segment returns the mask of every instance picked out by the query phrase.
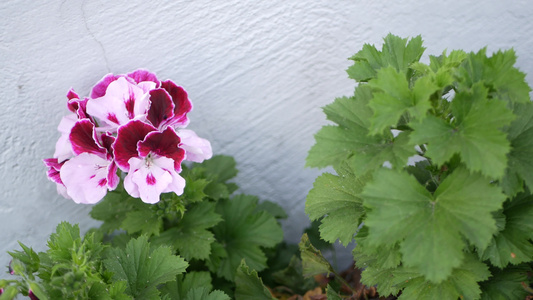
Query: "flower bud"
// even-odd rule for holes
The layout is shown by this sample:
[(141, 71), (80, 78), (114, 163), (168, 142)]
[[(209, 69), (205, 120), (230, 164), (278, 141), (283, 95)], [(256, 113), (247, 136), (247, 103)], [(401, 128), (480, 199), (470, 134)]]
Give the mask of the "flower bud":
[(33, 292), (30, 290), (29, 289), (29, 293), (28, 295), (31, 300), (39, 300), (39, 298), (35, 296)]

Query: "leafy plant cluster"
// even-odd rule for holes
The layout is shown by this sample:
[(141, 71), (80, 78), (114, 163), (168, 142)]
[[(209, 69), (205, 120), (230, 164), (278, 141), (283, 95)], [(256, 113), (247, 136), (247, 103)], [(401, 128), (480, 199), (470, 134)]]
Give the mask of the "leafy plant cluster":
[(499, 51), (488, 57), (485, 49), (472, 53), (456, 50), (429, 57), (429, 63), (420, 62), (424, 49), (421, 37), (405, 39), (388, 34), (381, 50), (367, 44), (351, 58), (355, 62), (346, 72), (358, 83), (353, 96), (339, 98), (323, 108), (328, 120), (334, 123), (323, 127), (316, 135), (316, 143), (309, 152), (306, 165), (314, 167), (333, 166), (337, 174), (326, 173), (317, 178), (306, 200), (306, 213), (314, 220), (321, 220), (320, 236), (329, 243), (338, 240), (345, 245), (355, 240), (354, 258), (358, 267), (362, 268), (362, 282), (370, 286), (376, 285), (380, 295), (400, 295), (398, 299), (524, 299), (533, 257), (533, 129), (533, 108), (524, 74), (514, 67), (516, 57), (513, 50)]
[(90, 216), (103, 222), (100, 228), (91, 230), (83, 238), (77, 225), (61, 223), (50, 237), (47, 251), (38, 253), (21, 243), (22, 251), (11, 252), (14, 279), (0, 281), (0, 299), (13, 299), (17, 294), (28, 295), (41, 299), (201, 299), (218, 300), (234, 298), (239, 299), (273, 299), (270, 290), (264, 286), (261, 277), (272, 287), (281, 286), (292, 293), (302, 292), (315, 287), (317, 282), (302, 277), (302, 266), (298, 254), (298, 246), (282, 243), (283, 233), (278, 220), (287, 217), (282, 208), (273, 202), (266, 201), (258, 202), (258, 197), (247, 195), (233, 195), (238, 185), (228, 182), (238, 173), (233, 158), (226, 156), (216, 156), (209, 160), (184, 168), (181, 175), (188, 181), (183, 195), (178, 196), (173, 193), (163, 194), (160, 202), (154, 205), (145, 203), (127, 194), (121, 186), (109, 193), (103, 201), (93, 207)]

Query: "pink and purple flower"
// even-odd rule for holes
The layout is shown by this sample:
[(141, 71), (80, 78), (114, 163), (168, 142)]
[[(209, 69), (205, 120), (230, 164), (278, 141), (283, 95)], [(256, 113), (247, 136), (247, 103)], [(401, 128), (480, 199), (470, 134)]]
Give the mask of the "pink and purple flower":
[(117, 173), (119, 169), (124, 173), (124, 188), (131, 196), (140, 198), (147, 203), (158, 203), (161, 193), (173, 192), (179, 195), (183, 193), (185, 181), (180, 175), (182, 160), (198, 162), (211, 158), (212, 152), (209, 141), (199, 137), (192, 130), (184, 129), (190, 123), (187, 115), (192, 109), (192, 105), (185, 90), (169, 80), (160, 82), (153, 73), (140, 69), (125, 75), (108, 74), (93, 87), (90, 97), (82, 99), (71, 89), (67, 94), (67, 106), (72, 113), (62, 119), (58, 128), (61, 134), (53, 158), (45, 159), (44, 163), (48, 168), (48, 176), (51, 181), (55, 182), (59, 193), (77, 203), (93, 204), (99, 202), (107, 193), (117, 187), (121, 179)]

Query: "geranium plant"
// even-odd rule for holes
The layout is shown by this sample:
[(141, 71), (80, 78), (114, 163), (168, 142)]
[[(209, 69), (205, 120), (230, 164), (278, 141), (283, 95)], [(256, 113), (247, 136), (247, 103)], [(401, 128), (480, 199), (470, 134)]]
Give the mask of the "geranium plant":
[(486, 49), (470, 53), (456, 50), (429, 57), (429, 63), (420, 62), (424, 49), (421, 38), (404, 39), (388, 34), (381, 50), (367, 44), (351, 58), (355, 62), (348, 70), (349, 77), (358, 83), (353, 96), (340, 98), (323, 108), (327, 118), (334, 123), (323, 127), (316, 135), (316, 143), (309, 152), (306, 165), (314, 167), (333, 166), (337, 174), (326, 173), (317, 178), (307, 198), (306, 211), (312, 220), (321, 219), (320, 234), (323, 239), (330, 242), (339, 241), (345, 245), (355, 240), (354, 258), (358, 267), (362, 269), (362, 282), (368, 286), (376, 286), (381, 296), (398, 295), (400, 299), (524, 299), (528, 294), (528, 276), (533, 258), (533, 155), (533, 108), (524, 74), (514, 67), (516, 57), (513, 50), (499, 51), (489, 56)]
[(226, 156), (213, 156), (210, 143), (185, 127), (190, 123), (187, 115), (193, 107), (185, 90), (169, 80), (161, 81), (152, 73), (141, 69), (125, 75), (107, 75), (94, 86), (89, 97), (81, 97), (71, 89), (67, 95), (70, 114), (62, 119), (58, 128), (61, 134), (53, 158), (44, 160), (50, 178), (56, 185), (59, 193), (77, 203), (94, 204), (91, 216), (103, 222), (100, 228), (91, 230), (83, 237), (77, 225), (62, 223), (50, 237), (47, 251), (38, 253), (21, 243), (22, 250), (10, 252), (13, 259), (10, 268), (12, 279), (0, 280), (0, 299), (13, 299), (18, 293), (34, 299), (227, 299), (232, 296), (243, 299), (255, 289), (268, 298), (269, 294), (256, 273), (267, 268), (267, 260), (278, 252), (273, 248), (282, 241), (283, 235), (278, 219), (287, 217), (281, 207), (269, 201), (259, 202), (257, 197), (249, 195), (233, 195), (238, 185), (229, 182), (237, 173), (234, 159)]

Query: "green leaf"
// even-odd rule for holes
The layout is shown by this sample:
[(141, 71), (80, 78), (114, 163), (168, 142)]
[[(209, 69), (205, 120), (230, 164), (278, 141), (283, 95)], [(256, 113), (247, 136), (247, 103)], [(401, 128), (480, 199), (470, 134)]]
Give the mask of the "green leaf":
[(463, 259), (463, 249), (466, 245), (462, 236), (481, 249), (486, 248), (497, 229), (492, 213), (500, 208), (505, 197), (498, 188), (489, 184), (487, 179), (477, 173), (469, 173), (465, 168), (459, 168), (446, 178), (432, 196), (414, 177), (403, 173), (382, 169), (374, 175), (374, 181), (367, 184), (363, 192), (364, 203), (370, 208), (365, 223), (369, 228), (368, 242), (372, 245), (391, 245), (401, 240), (402, 259), (407, 267), (415, 267), (431, 281), (437, 283), (442, 281), (450, 275), (453, 268), (458, 267)]
[(324, 107), (323, 110), (326, 115), (328, 120), (330, 120), (343, 128), (351, 128), (359, 134), (366, 135), (371, 124), (371, 119), (373, 112), (368, 105), (369, 101), (373, 98), (373, 93), (371, 88), (367, 85), (359, 85), (355, 90), (353, 98), (344, 97), (338, 98), (332, 103)]
[(49, 299), (46, 294), (41, 285), (34, 282), (29, 283), (29, 287), (35, 296), (40, 300), (47, 300)]
[(342, 300), (341, 296), (328, 284), (326, 288), (326, 295), (328, 300)]
[(40, 266), (40, 260), (39, 256), (33, 249), (28, 247), (22, 243), (18, 242), (21, 247), (24, 251), (19, 251), (7, 252), (14, 260), (12, 263), (12, 267), (16, 274), (21, 274), (26, 273), (30, 274), (34, 273), (38, 271)]
[(481, 82), (490, 89), (493, 97), (509, 102), (522, 103), (526, 103), (530, 101), (529, 94), (531, 90), (525, 79), (525, 74), (514, 67), (516, 60), (516, 56), (514, 50), (499, 51), (490, 57), (486, 56), (486, 49), (483, 49), (476, 53), (469, 53), (467, 59), (463, 64), (459, 71), (459, 78), (461, 83), (466, 86), (472, 86), (477, 83)]
[(243, 259), (237, 269), (235, 280), (236, 285), (235, 296), (235, 300), (270, 300), (274, 299), (271, 294), (269, 290), (263, 285), (262, 281), (259, 277), (256, 270), (250, 270), (246, 263), (244, 259)]
[(236, 163), (234, 158), (230, 156), (216, 155), (200, 164), (193, 164), (197, 166), (201, 165), (205, 169), (205, 173), (208, 180), (209, 179), (214, 180), (219, 183), (224, 183), (229, 180), (233, 178), (237, 175), (238, 171), (236, 168)]
[(449, 55), (445, 49), (442, 54), (438, 57), (434, 56), (430, 56), (430, 63), (429, 67), (435, 72), (437, 72), (440, 70), (446, 70), (448, 73), (452, 69), (460, 66), (463, 61), (468, 57), (467, 53), (462, 50), (455, 50), (451, 51)]
[(529, 293), (523, 288), (522, 283), (527, 282), (528, 278), (527, 273), (531, 271), (531, 268), (527, 265), (523, 264), (523, 265), (508, 267), (503, 270), (495, 268), (491, 269), (492, 275), (490, 279), (481, 283), (480, 285), (483, 292), (481, 298), (483, 300), (496, 300), (519, 299), (524, 299)]
[(321, 238), (333, 244), (338, 239), (345, 246), (352, 241), (353, 237), (360, 223), (360, 219), (364, 214), (364, 210), (362, 205), (362, 201), (359, 195), (368, 177), (356, 177), (350, 169), (346, 167), (338, 169), (339, 174), (338, 176), (326, 173), (317, 178), (313, 186), (307, 197), (305, 210), (311, 220), (316, 220), (323, 217), (320, 228)]
[(229, 299), (229, 297), (222, 292), (218, 291), (212, 291), (211, 277), (209, 272), (189, 272), (183, 275), (178, 275), (176, 281), (167, 283), (160, 289), (163, 299), (167, 298), (175, 300), (182, 300), (186, 299), (195, 300), (209, 299), (216, 300)]
[(364, 226), (357, 232), (356, 239), (356, 246), (352, 252), (356, 264), (360, 269), (364, 269), (370, 266), (379, 269), (385, 269), (394, 268), (400, 265), (401, 261), (401, 256), (399, 243), (391, 245), (374, 247), (367, 242), (368, 232), (368, 226)]
[(204, 287), (199, 287), (201, 288), (195, 288), (188, 292), (186, 298), (183, 299), (187, 300), (230, 300), (230, 297), (223, 292), (218, 290), (212, 291)]
[(415, 154), (414, 144), (410, 144), (404, 133), (395, 138), (390, 132), (373, 136), (369, 136), (370, 119), (372, 115), (372, 111), (367, 105), (372, 97), (371, 88), (367, 85), (360, 85), (356, 90), (353, 98), (339, 98), (333, 103), (325, 107), (324, 111), (329, 119), (339, 124), (341, 126), (325, 126), (315, 135), (316, 143), (310, 150), (305, 165), (313, 167), (339, 166), (345, 159), (350, 158), (355, 174), (362, 175), (388, 161), (396, 168), (401, 168), (406, 165), (409, 157)]
[(186, 183), (184, 190), (183, 196), (189, 203), (193, 203), (202, 201), (207, 195), (204, 191), (209, 183), (209, 181), (203, 178), (199, 179), (194, 179), (189, 177), (185, 177)]
[(530, 171), (533, 169), (533, 103), (526, 104), (515, 104), (513, 110), (514, 113), (517, 117), (508, 129), (508, 137), (511, 142), (511, 150), (508, 156), (509, 160), (506, 175), (502, 181), (502, 185), (508, 195), (513, 196), (522, 190), (522, 179), (531, 191), (533, 188), (533, 172)]
[(431, 108), (429, 97), (439, 89), (432, 81), (431, 77), (424, 77), (417, 79), (411, 91), (405, 74), (397, 72), (393, 67), (387, 67), (378, 71), (376, 78), (369, 81), (368, 84), (374, 89), (373, 98), (368, 105), (373, 109), (372, 125), (370, 131), (371, 134), (377, 134), (396, 126), (403, 114), (408, 113), (409, 119), (420, 121), (424, 119), (427, 111)]
[(317, 220), (311, 222), (310, 227), (309, 225), (306, 229), (305, 227), (304, 233), (308, 236), (311, 243), (318, 249), (322, 251), (328, 250), (332, 250), (334, 248), (332, 243), (328, 242), (321, 238), (320, 229), (321, 223), (321, 219), (317, 219)]
[(3, 292), (0, 296), (0, 300), (11, 300), (15, 298), (18, 294), (18, 289), (14, 286), (7, 286), (9, 287), (5, 288)]
[(430, 170), (432, 166), (428, 160), (424, 160), (422, 161), (416, 162), (414, 166), (407, 166), (405, 169), (408, 173), (412, 175), (417, 179), (419, 183), (425, 187), (428, 191), (433, 192), (435, 191), (440, 180), (441, 179), (437, 177)]
[(316, 143), (310, 150), (307, 159), (307, 166), (323, 168), (332, 165), (336, 165), (351, 155), (359, 146), (358, 134), (351, 129), (347, 129), (336, 126), (329, 126), (323, 126), (317, 134), (315, 134)]
[(389, 162), (394, 169), (400, 169), (406, 166), (409, 158), (410, 157), (416, 155), (415, 145), (410, 142), (409, 137), (409, 132), (401, 132), (395, 137), (389, 134), (377, 136), (374, 136), (375, 141), (369, 143), (362, 148), (358, 149), (348, 161), (356, 175), (363, 175), (376, 169), (382, 166), (385, 162)]
[(191, 208), (184, 214), (183, 218), (176, 226), (169, 229), (160, 234), (160, 236), (153, 239), (153, 243), (157, 245), (172, 245), (186, 260), (197, 259), (203, 260), (208, 258), (210, 254), (211, 245), (215, 240), (213, 233), (207, 230), (222, 221), (221, 215), (215, 213), (215, 203), (208, 202), (204, 201), (191, 205)]
[(420, 36), (413, 38), (407, 43), (407, 39), (402, 39), (389, 33), (384, 39), (384, 43), (382, 47), (382, 51), (378, 51), (374, 46), (365, 44), (362, 50), (355, 54), (351, 59), (355, 61), (354, 65), (347, 69), (349, 77), (357, 81), (367, 81), (375, 76), (378, 70), (384, 67), (390, 66), (394, 67), (397, 71), (405, 73), (410, 65), (420, 59), (425, 49), (422, 45), (422, 40)]
[(439, 90), (442, 90), (441, 94), (446, 94), (453, 84), (455, 79), (453, 75), (457, 73), (458, 66), (466, 59), (467, 55), (463, 50), (452, 50), (448, 56), (446, 49), (440, 56), (429, 55), (430, 62), (429, 66), (423, 63), (417, 62), (413, 64), (409, 67), (417, 72), (416, 76), (429, 76), (432, 82), (437, 86)]
[(80, 230), (78, 225), (72, 225), (67, 222), (61, 222), (56, 228), (56, 232), (51, 234), (49, 240), (47, 244), (49, 248), (47, 252), (51, 258), (57, 261), (64, 260), (70, 261), (72, 258), (72, 250), (73, 250), (79, 247), (81, 243)]
[(172, 254), (169, 247), (159, 247), (152, 250), (146, 236), (142, 236), (137, 239), (132, 239), (127, 245), (125, 250), (113, 248), (109, 251), (108, 258), (103, 261), (106, 269), (114, 273), (113, 280), (117, 281), (122, 280), (127, 283), (126, 293), (138, 299), (158, 299), (159, 293), (156, 286), (174, 280), (178, 274), (184, 272), (188, 264), (181, 258)]
[(302, 261), (303, 273), (303, 277), (308, 277), (313, 276), (319, 274), (325, 274), (334, 273), (334, 269), (330, 264), (323, 256), (320, 251), (311, 244), (307, 235), (303, 233), (299, 246)]
[(402, 267), (394, 268), (380, 268), (371, 266), (367, 266), (361, 273), (361, 282), (368, 286), (375, 286), (380, 295), (397, 295), (409, 282), (413, 283), (412, 280), (416, 278), (420, 278), (417, 280), (423, 280), (419, 273), (418, 273), (412, 269)]
[(104, 221), (100, 228), (103, 231), (109, 233), (113, 232), (115, 230), (120, 229), (122, 223), (126, 218), (128, 212), (132, 211), (135, 207), (134, 203), (135, 199), (128, 196), (120, 185), (115, 191), (108, 192), (102, 201), (92, 207), (90, 214), (93, 219)]
[(303, 275), (303, 271), (302, 260), (295, 255), (291, 259), (289, 265), (284, 269), (279, 271), (272, 274), (276, 282), (283, 286), (290, 288), (291, 290), (299, 294), (304, 294), (308, 291), (314, 289), (316, 285), (316, 283), (313, 278), (305, 278)]
[(376, 139), (367, 138), (368, 129), (372, 112), (367, 106), (368, 101), (372, 98), (372, 89), (365, 85), (360, 85), (355, 91), (354, 97), (350, 98), (339, 98), (333, 103), (324, 107), (324, 111), (328, 119), (340, 125), (339, 127), (335, 126), (325, 126), (315, 135), (316, 143), (310, 150), (306, 162), (306, 166), (323, 168), (329, 165), (336, 165), (348, 157), (359, 148), (363, 148), (367, 140), (373, 141)]
[(141, 210), (130, 211), (126, 213), (126, 217), (121, 224), (121, 228), (127, 231), (130, 235), (138, 232), (144, 234), (148, 236), (155, 235), (159, 235), (163, 225), (162, 217), (155, 214), (153, 210), (148, 207)]
[(384, 269), (371, 267), (366, 268), (362, 273), (362, 282), (367, 285), (377, 285), (378, 292), (382, 295), (396, 295), (401, 291), (402, 293), (398, 299), (404, 300), (443, 299), (479, 299), (481, 292), (478, 282), (485, 280), (491, 275), (486, 265), (480, 262), (471, 255), (466, 255), (465, 259), (459, 267), (454, 269), (451, 276), (446, 280), (439, 283), (435, 283), (427, 280), (412, 268), (407, 268), (403, 267)]
[(216, 208), (216, 212), (221, 215), (224, 221), (213, 228), (213, 231), (217, 240), (226, 252), (227, 256), (215, 258), (218, 262), (213, 262), (210, 266), (210, 270), (217, 273), (217, 275), (229, 280), (234, 280), (235, 275), (235, 271), (240, 264), (241, 260), (245, 259), (248, 265), (255, 270), (260, 271), (266, 268), (266, 257), (261, 247), (272, 248), (283, 239), (283, 232), (280, 226), (274, 217), (264, 211), (257, 213), (255, 212), (258, 200), (257, 197), (246, 195), (237, 195), (230, 200), (226, 199), (219, 200)]
[(255, 212), (259, 212), (264, 211), (271, 215), (277, 219), (284, 219), (288, 218), (288, 216), (284, 209), (278, 204), (274, 202), (270, 201), (263, 201), (257, 205), (256, 208)]
[(427, 144), (426, 156), (438, 165), (442, 165), (451, 159), (453, 155), (457, 153), (461, 155), (461, 159), (470, 170), (478, 171), (491, 178), (502, 178), (507, 165), (507, 155), (511, 149), (505, 133), (500, 128), (510, 124), (514, 117), (512, 113), (506, 106), (505, 102), (487, 99), (487, 89), (476, 83), (471, 91), (458, 92), (452, 102), (452, 108), (455, 118), (451, 123), (430, 115), (420, 123), (412, 123), (411, 127), (415, 130), (410, 135), (412, 144)]
[(533, 214), (533, 196), (529, 195), (520, 195), (520, 196), (505, 204), (503, 213), (505, 216), (505, 225), (504, 229), (496, 234), (489, 245), (484, 251), (480, 253), (481, 260), (489, 260), (495, 267), (503, 268), (510, 264), (514, 265), (531, 261), (533, 254), (533, 244), (531, 241), (533, 238), (533, 222), (530, 221)]
[(127, 285), (125, 281), (115, 281), (111, 285), (107, 285), (102, 283), (92, 285), (88, 295), (88, 299), (109, 300), (132, 300), (133, 298), (125, 294), (125, 292)]
[(200, 179), (204, 179), (208, 181), (207, 185), (203, 189), (203, 193), (215, 200), (223, 198), (227, 198), (238, 188), (236, 184), (232, 183), (227, 183), (227, 181), (233, 178), (237, 175), (236, 162), (232, 157), (228, 156), (217, 155), (208, 160), (207, 160), (200, 164), (196, 163), (193, 164), (193, 168), (186, 173), (195, 178)]

